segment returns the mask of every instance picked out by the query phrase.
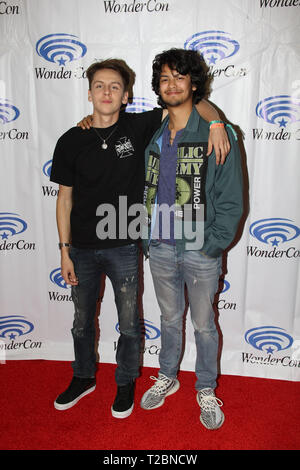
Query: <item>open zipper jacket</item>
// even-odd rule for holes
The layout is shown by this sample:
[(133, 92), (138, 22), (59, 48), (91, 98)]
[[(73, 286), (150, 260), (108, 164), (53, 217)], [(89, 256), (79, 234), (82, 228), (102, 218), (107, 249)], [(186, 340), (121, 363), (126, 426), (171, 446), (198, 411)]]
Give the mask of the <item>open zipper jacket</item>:
[[(191, 115), (178, 143), (176, 177), (176, 191), (175, 232), (180, 234), (175, 240), (177, 250), (199, 250), (207, 256), (214, 258), (220, 256), (233, 240), (243, 211), (243, 187), (240, 152), (231, 128), (228, 132), (231, 148), (224, 165), (216, 165), (214, 150), (209, 157), (206, 156), (208, 144), (209, 125), (198, 113), (194, 106)], [(152, 233), (158, 211), (157, 198), (157, 191), (159, 179), (159, 167), (162, 144), (162, 134), (169, 121), (167, 116), (160, 128), (154, 135), (145, 151), (145, 181), (144, 202), (147, 212), (146, 233), (142, 234), (144, 255), (148, 256), (148, 247), (152, 237)], [(192, 242), (194, 236), (196, 242)]]

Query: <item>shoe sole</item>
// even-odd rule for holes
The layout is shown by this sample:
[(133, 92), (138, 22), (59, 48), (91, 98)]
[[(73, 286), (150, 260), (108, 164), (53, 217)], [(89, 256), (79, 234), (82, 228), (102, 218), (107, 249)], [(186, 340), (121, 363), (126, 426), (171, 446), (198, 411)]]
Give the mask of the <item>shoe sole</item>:
[[(206, 429), (211, 430), (216, 430), (220, 428), (223, 424), (225, 420), (225, 416), (223, 412), (221, 410), (222, 416), (222, 418), (220, 422), (216, 427), (212, 428), (208, 427), (204, 422), (201, 417), (201, 413), (200, 416), (200, 421), (201, 423)], [(196, 399), (199, 406), (200, 406), (198, 395), (197, 393)]]
[(122, 412), (115, 411), (112, 406), (111, 410), (112, 416), (116, 418), (121, 419), (126, 418), (131, 415), (132, 412), (134, 407), (134, 404), (132, 404), (132, 405), (129, 409)]
[(160, 407), (164, 404), (165, 398), (177, 392), (180, 387), (180, 384), (178, 380), (176, 378), (176, 381), (174, 385), (171, 390), (167, 392), (165, 396), (160, 403), (154, 406), (150, 407), (144, 407), (142, 402), (142, 400), (140, 405), (142, 409), (149, 410), (151, 410), (156, 409)]
[(66, 410), (72, 407), (77, 404), (79, 400), (80, 400), (85, 396), (91, 393), (95, 390), (96, 386), (97, 385), (95, 385), (84, 392), (71, 402), (65, 404), (61, 404), (54, 402), (54, 405), (55, 409), (60, 410)]

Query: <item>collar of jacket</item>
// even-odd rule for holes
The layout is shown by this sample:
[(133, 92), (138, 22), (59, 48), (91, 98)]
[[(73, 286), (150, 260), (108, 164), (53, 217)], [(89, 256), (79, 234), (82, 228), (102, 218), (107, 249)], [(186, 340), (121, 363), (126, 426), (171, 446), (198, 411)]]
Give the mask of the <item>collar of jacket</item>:
[[(184, 140), (188, 133), (195, 132), (199, 131), (200, 120), (202, 119), (196, 109), (194, 105), (185, 128), (181, 136), (180, 140)], [(166, 127), (169, 123), (169, 115), (167, 115), (158, 131), (154, 134), (152, 141), (153, 142), (155, 142), (159, 147), (161, 151), (162, 143), (162, 135)]]

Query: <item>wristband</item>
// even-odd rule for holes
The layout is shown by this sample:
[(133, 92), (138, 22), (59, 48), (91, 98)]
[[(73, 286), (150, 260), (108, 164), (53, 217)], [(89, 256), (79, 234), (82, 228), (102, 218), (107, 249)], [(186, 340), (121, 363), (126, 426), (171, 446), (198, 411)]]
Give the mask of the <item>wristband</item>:
[(209, 130), (219, 127), (225, 128), (224, 127), (224, 123), (221, 121), (212, 121), (210, 124)]
[(58, 245), (60, 250), (62, 247), (70, 247), (70, 243), (59, 243)]
[(209, 126), (211, 127), (211, 125), (218, 124), (220, 124), (224, 126), (224, 122), (220, 120), (214, 120), (209, 122)]

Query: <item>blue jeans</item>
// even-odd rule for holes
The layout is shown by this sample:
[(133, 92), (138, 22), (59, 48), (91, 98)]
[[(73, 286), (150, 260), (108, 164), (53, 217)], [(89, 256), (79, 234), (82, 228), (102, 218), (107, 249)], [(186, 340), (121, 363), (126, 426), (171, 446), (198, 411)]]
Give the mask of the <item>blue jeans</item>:
[(182, 353), (183, 327), (183, 318), (185, 310), (185, 284), (187, 287), (188, 297), (191, 315), (191, 319), (194, 329), (196, 348), (196, 363), (195, 370), (197, 379), (196, 384), (196, 390), (208, 387), (215, 388), (217, 375), (218, 335), (214, 318), (213, 301), (218, 288), (218, 283), (221, 270), (221, 258), (210, 258), (198, 251), (186, 251), (178, 253), (175, 246), (153, 240), (150, 245), (150, 267), (157, 299), (161, 312), (161, 349), (159, 358), (160, 372), (170, 378), (176, 378)]
[[(79, 282), (77, 286), (72, 286), (72, 294), (75, 310), (72, 332), (74, 347), (75, 359), (72, 365), (75, 377), (94, 377), (96, 369), (95, 334), (95, 320), (96, 306), (100, 290), (100, 280), (102, 274), (108, 275), (113, 287), (118, 317), (120, 334), (117, 347), (116, 358), (117, 365), (115, 376), (117, 385), (125, 385), (139, 376), (140, 349), (141, 345), (140, 325), (137, 299), (138, 295), (138, 246), (134, 244), (124, 246), (97, 250), (91, 249), (82, 249), (71, 247), (70, 256), (74, 264), (75, 272)], [(113, 312), (106, 312), (111, 318), (111, 322), (117, 322)]]

